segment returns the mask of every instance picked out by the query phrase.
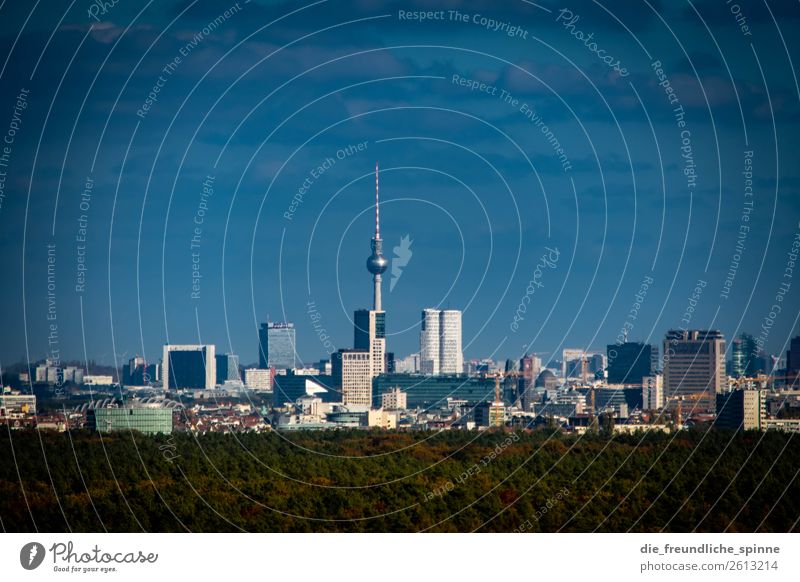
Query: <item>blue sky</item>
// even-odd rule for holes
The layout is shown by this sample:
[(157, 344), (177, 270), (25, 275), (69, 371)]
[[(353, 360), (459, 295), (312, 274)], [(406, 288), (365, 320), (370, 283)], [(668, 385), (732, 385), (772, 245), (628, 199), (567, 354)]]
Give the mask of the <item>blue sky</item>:
[[(463, 309), (465, 357), (517, 357), (526, 349), (546, 354), (568, 347), (602, 348), (627, 327), (631, 338), (660, 343), (666, 329), (679, 326), (698, 281), (705, 282), (688, 327), (720, 329), (729, 337), (744, 331), (761, 335), (769, 352), (777, 353), (797, 330), (800, 283), (794, 283), (777, 302), (798, 224), (800, 173), (797, 162), (800, 96), (793, 64), (800, 61), (796, 36), (800, 7), (788, 2), (741, 2), (741, 21), (721, 2), (505, 2), (294, 2), (162, 1), (147, 4), (123, 0), (92, 19), (88, 2), (5, 3), (0, 10), (0, 138), (18, 114), (0, 210), (0, 255), (3, 261), (1, 363), (46, 357), (53, 323), (61, 358), (112, 361), (138, 353), (156, 361), (162, 343), (212, 343), (250, 363), (257, 360), (257, 324), (268, 317), (296, 323), (299, 356), (308, 362), (327, 355), (321, 328), (336, 348), (352, 346), (351, 312), (371, 303), (371, 279), (365, 267), (371, 237), (375, 162), (380, 161), (384, 250), (390, 261), (402, 236), (410, 236), (412, 256), (390, 293), (391, 269), (383, 281), (390, 349), (401, 356), (417, 350), (419, 312), (430, 305)], [(48, 297), (47, 244), (55, 244), (55, 320)], [(671, 105), (652, 64), (659, 60), (678, 101)], [(441, 20), (412, 21), (399, 14), (443, 10)], [(630, 75), (622, 77), (600, 59), (598, 50), (622, 62)], [(547, 248), (558, 249), (558, 262), (535, 272)], [(745, 196), (745, 163), (751, 150), (753, 196)], [(80, 252), (85, 252), (85, 288), (76, 292)], [(483, 92), (457, 84), (453, 75), (487, 85)], [(80, 205), (88, 176), (94, 184), (88, 208)], [(696, 177), (692, 187), (686, 177), (687, 143)], [(156, 86), (159, 94), (145, 114), (137, 115)], [(567, 169), (554, 151), (554, 138), (570, 163)], [(25, 110), (16, 103), (21, 89), (29, 90)], [(679, 127), (674, 108), (683, 106), (685, 127)], [(86, 242), (75, 240), (85, 214)], [(502, 32), (513, 25), (526, 33), (511, 37)], [(302, 202), (290, 207), (305, 181)], [(320, 318), (309, 317), (310, 300)], [(202, 192), (210, 175), (213, 191)], [(467, 22), (450, 17), (458, 9)]]

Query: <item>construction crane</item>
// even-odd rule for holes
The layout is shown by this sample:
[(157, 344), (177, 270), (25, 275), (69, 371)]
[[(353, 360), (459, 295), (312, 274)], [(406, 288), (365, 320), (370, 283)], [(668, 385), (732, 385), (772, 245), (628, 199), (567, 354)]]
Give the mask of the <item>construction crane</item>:
[(756, 386), (760, 389), (766, 389), (769, 383), (769, 376), (762, 374), (757, 374), (756, 376), (752, 377), (741, 376), (741, 377), (731, 379), (729, 383), (733, 385), (737, 388), (740, 388), (744, 383), (745, 387), (752, 385)]
[(667, 399), (667, 402), (676, 402), (676, 415), (677, 425), (682, 428), (683, 425), (683, 402), (685, 401), (694, 402), (695, 407), (697, 402), (697, 401), (704, 397), (704, 393), (695, 393), (687, 395), (675, 395)]

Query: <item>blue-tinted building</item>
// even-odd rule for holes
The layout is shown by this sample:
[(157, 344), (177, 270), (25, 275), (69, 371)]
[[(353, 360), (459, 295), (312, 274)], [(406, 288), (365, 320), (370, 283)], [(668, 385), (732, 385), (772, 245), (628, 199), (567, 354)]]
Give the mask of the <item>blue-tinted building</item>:
[(494, 378), (471, 377), (464, 375), (441, 375), (437, 376), (409, 374), (382, 374), (373, 379), (373, 406), (380, 407), (381, 395), (399, 387), (407, 396), (407, 407), (412, 408), (437, 408), (446, 403), (447, 398), (463, 400), (472, 403), (494, 400)]
[(163, 361), (163, 384), (166, 389), (213, 389), (216, 381), (216, 362), (214, 345), (165, 345)]
[(323, 402), (342, 402), (341, 390), (334, 387), (332, 375), (297, 375), (289, 373), (284, 375), (275, 375), (273, 382), (273, 402), (277, 407), (287, 402), (294, 402), (303, 395), (312, 395), (320, 397)]
[[(643, 392), (640, 386), (635, 388), (600, 388), (595, 390), (595, 405), (597, 409), (601, 409), (609, 407), (617, 408), (622, 404), (626, 404), (629, 410), (639, 409), (643, 410)], [(587, 395), (587, 403), (589, 400), (589, 390), (585, 389), (579, 389), (580, 392)]]
[(607, 383), (612, 384), (632, 384), (641, 385), (644, 377), (653, 375), (656, 371), (653, 365), (654, 359), (657, 363), (658, 350), (651, 345), (638, 342), (623, 342), (625, 343), (607, 345), (608, 370)]
[(232, 381), (241, 382), (241, 376), (239, 368), (239, 356), (232, 354), (220, 354), (216, 356), (216, 384), (223, 384), (227, 381)]
[(91, 430), (103, 433), (134, 430), (146, 435), (169, 434), (173, 431), (173, 412), (172, 408), (150, 407), (120, 407), (118, 408), (92, 408), (87, 411), (87, 422)]

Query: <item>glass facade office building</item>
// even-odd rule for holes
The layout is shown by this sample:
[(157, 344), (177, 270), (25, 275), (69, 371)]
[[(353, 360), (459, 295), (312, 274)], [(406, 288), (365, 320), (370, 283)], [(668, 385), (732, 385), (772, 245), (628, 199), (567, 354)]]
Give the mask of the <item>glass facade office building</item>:
[(209, 388), (206, 384), (206, 361), (207, 355), (205, 351), (199, 350), (170, 350), (168, 353), (169, 363), (167, 377), (169, 389), (198, 389)]
[(641, 385), (643, 378), (655, 373), (653, 352), (657, 353), (657, 349), (651, 345), (638, 342), (626, 342), (619, 344), (607, 345), (608, 371), (607, 383), (612, 384), (624, 384)]
[(731, 346), (732, 366), (731, 372), (734, 377), (753, 377), (758, 373), (763, 371), (764, 366), (762, 365), (763, 359), (759, 357), (759, 351), (756, 342), (752, 335), (744, 333), (738, 339), (734, 339)]
[(445, 404), (448, 398), (463, 400), (472, 403), (494, 400), (494, 378), (469, 377), (465, 375), (441, 375), (437, 376), (404, 374), (381, 374), (373, 380), (373, 406), (379, 407), (381, 402), (381, 396), (385, 393), (391, 392), (394, 388), (400, 388), (407, 396), (407, 408), (437, 408)]
[[(371, 310), (359, 309), (354, 312), (354, 349), (365, 350), (369, 350), (371, 345), (370, 338), (370, 318)], [(375, 338), (385, 338), (385, 312), (381, 311), (374, 312), (375, 322)]]
[(270, 368), (287, 369), (296, 368), (296, 345), (294, 324), (286, 322), (280, 323), (269, 323), (261, 323), (259, 331), (259, 368), (264, 369)]
[(286, 402), (294, 402), (302, 396), (312, 394), (321, 398), (323, 402), (342, 402), (342, 397), (340, 388), (334, 387), (333, 377), (329, 375), (295, 375), (290, 373), (285, 375), (276, 375), (273, 384), (273, 401), (278, 407)]
[(134, 430), (146, 435), (165, 434), (173, 433), (173, 410), (168, 408), (123, 407), (121, 408), (105, 408), (91, 409), (87, 411), (87, 421), (91, 430), (103, 433)]

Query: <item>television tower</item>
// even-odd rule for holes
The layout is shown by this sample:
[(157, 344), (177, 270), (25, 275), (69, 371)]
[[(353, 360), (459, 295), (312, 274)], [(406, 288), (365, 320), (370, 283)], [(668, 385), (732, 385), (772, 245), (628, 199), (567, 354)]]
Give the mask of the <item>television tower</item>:
[(371, 247), (372, 253), (366, 262), (367, 270), (373, 274), (374, 292), (373, 311), (382, 311), (381, 300), (381, 291), (382, 275), (387, 269), (388, 265), (388, 261), (382, 254), (382, 240), (380, 234), (379, 209), (379, 171), (378, 164), (376, 161), (375, 176), (376, 191), (375, 194), (375, 233), (371, 241)]

